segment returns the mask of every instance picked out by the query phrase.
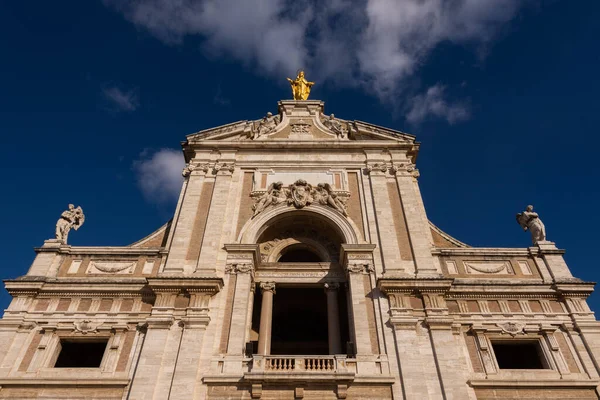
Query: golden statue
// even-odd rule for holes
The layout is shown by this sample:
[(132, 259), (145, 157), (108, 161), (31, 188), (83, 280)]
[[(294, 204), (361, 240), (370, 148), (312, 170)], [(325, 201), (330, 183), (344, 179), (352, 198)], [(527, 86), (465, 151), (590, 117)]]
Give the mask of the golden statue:
[(300, 70), (297, 75), (296, 79), (294, 80), (287, 78), (291, 85), (294, 100), (307, 100), (309, 96), (311, 88), (314, 84), (314, 82), (310, 82), (305, 79), (304, 71)]

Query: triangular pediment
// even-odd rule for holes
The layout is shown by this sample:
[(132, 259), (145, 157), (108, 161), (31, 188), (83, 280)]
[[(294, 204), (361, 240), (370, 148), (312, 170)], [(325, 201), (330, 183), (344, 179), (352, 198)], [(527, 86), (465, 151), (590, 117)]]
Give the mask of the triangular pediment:
[(415, 136), (402, 132), (359, 121), (347, 120), (323, 113), (324, 103), (316, 100), (300, 101), (285, 100), (279, 102), (278, 113), (268, 113), (260, 119), (239, 121), (221, 126), (200, 131), (187, 136), (188, 143), (202, 141), (313, 141), (357, 141), (390, 140), (403, 143), (415, 143)]

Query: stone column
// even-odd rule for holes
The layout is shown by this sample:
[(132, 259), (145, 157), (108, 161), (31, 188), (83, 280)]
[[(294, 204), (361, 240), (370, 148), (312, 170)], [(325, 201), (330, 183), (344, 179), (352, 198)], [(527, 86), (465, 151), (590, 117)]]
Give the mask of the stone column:
[(272, 313), (273, 315), (273, 296), (275, 293), (275, 282), (262, 282), (260, 286), (262, 293), (262, 300), (260, 320), (260, 324), (258, 348), (258, 355), (270, 355), (271, 349)]
[(333, 355), (342, 353), (340, 339), (339, 310), (338, 303), (338, 295), (339, 283), (325, 283), (324, 286), (327, 299), (328, 330), (329, 354)]

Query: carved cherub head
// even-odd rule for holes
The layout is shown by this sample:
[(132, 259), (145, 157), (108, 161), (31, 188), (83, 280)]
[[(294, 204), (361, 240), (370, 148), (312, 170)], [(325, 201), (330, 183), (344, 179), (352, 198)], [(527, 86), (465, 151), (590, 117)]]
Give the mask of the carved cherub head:
[(526, 208), (526, 211), (531, 212), (533, 211), (533, 207), (532, 205), (528, 205)]

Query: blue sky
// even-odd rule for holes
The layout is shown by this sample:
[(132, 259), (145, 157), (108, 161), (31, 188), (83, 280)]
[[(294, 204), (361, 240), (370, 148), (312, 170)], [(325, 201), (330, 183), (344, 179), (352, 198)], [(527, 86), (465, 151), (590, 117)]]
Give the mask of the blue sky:
[[(599, 139), (600, 3), (595, 1), (474, 0), (452, 1), (297, 1), (166, 0), (106, 1), (0, 2), (0, 172), (3, 184), (2, 277), (13, 278), (25, 273), (34, 257), (33, 248), (52, 236), (56, 220), (69, 202), (84, 207), (86, 224), (69, 238), (72, 245), (126, 245), (148, 234), (168, 220), (173, 212), (183, 162), (178, 149), (186, 134), (238, 120), (261, 118), (267, 111), (276, 112), (276, 101), (291, 97), (285, 78), (303, 66), (309, 79), (317, 82), (310, 97), (326, 101), (326, 112), (345, 119), (356, 119), (412, 133), (423, 143), (417, 164), (421, 172), (420, 184), (429, 218), (444, 231), (473, 246), (500, 247), (528, 247), (531, 239), (516, 223), (514, 215), (531, 202), (546, 224), (548, 238), (567, 250), (566, 259), (575, 276), (597, 282), (600, 272), (596, 259), (600, 170), (597, 153)], [(592, 295), (592, 308), (599, 309), (600, 296)], [(8, 305), (8, 294), (0, 295), (0, 307)]]

